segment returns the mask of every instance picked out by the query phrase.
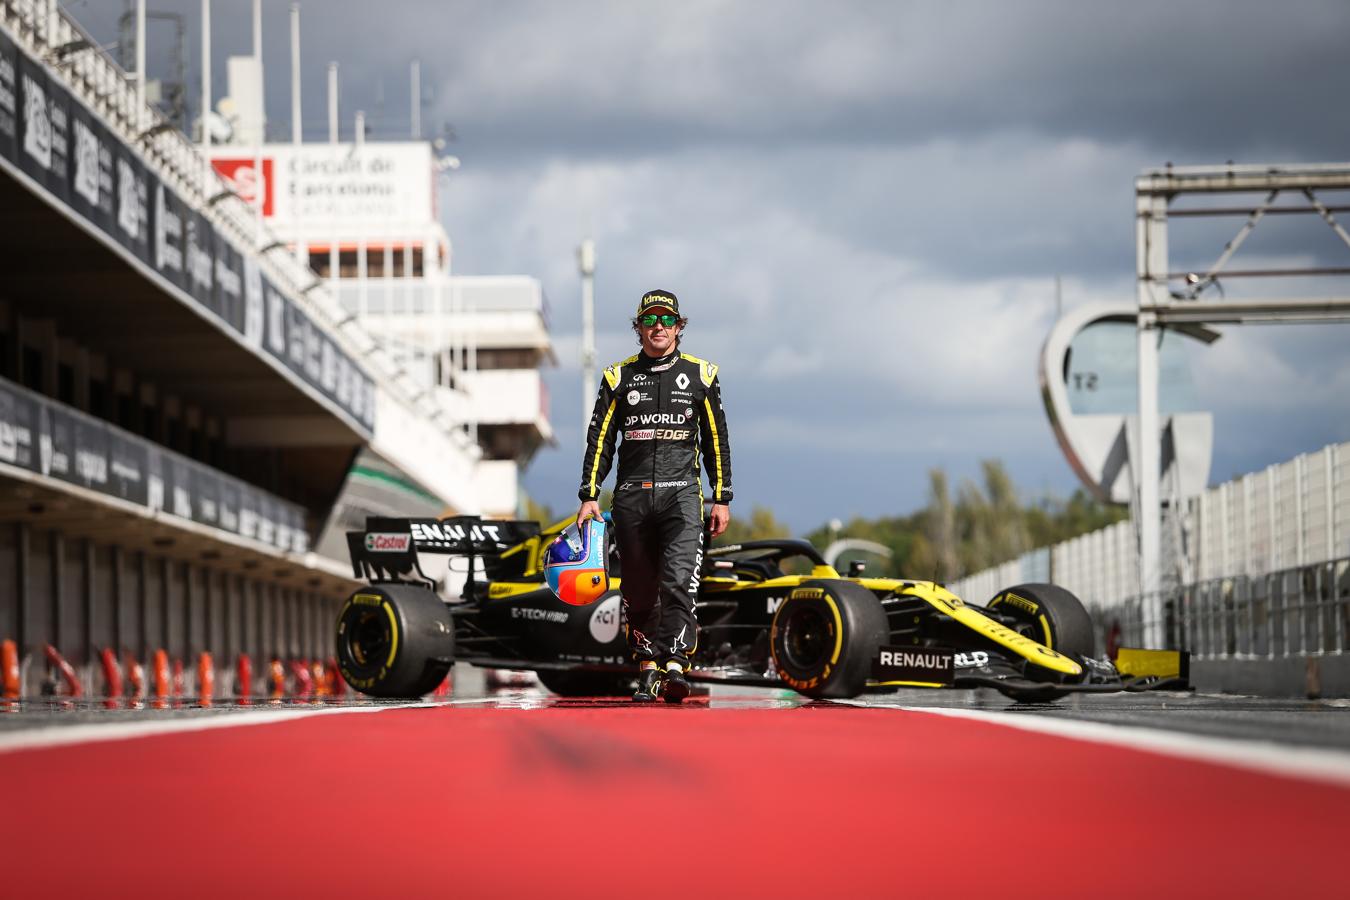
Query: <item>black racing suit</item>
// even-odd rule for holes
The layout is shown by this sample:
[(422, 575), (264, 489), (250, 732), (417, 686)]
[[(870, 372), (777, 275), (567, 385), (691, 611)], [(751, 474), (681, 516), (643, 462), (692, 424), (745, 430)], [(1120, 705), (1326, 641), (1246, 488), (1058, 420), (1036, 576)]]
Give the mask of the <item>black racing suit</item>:
[(703, 556), (703, 498), (699, 456), (707, 467), (714, 503), (728, 503), (732, 499), (729, 443), (715, 364), (676, 351), (658, 359), (640, 353), (606, 369), (589, 426), (579, 499), (595, 501), (610, 468), (618, 434), (624, 435), (618, 447), (618, 470), (613, 506), (614, 531), (622, 568), (621, 588), (630, 648), (638, 661), (677, 662), (687, 669), (697, 643), (697, 625), (694, 613)]

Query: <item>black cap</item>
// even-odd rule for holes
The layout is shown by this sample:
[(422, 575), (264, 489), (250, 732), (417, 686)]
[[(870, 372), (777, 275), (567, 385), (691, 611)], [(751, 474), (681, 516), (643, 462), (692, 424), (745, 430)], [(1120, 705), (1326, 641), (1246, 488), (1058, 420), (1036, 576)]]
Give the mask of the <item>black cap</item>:
[(644, 314), (651, 308), (668, 308), (675, 316), (680, 314), (677, 297), (673, 292), (662, 290), (652, 290), (642, 296), (637, 312), (638, 317)]

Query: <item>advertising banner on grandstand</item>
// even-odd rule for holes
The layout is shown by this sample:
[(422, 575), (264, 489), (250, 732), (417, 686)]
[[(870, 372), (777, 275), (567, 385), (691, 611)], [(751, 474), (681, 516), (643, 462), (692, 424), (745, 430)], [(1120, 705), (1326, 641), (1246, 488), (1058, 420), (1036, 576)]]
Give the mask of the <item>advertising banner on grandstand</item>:
[(265, 543), (280, 550), (303, 552), (309, 550), (303, 508), (226, 474), (0, 378), (0, 463), (130, 502), (138, 506)]
[(69, 160), (69, 96), (59, 84), (49, 84), (44, 68), (23, 54), (19, 54), (17, 70), (19, 91), (18, 103), (17, 162), (23, 172), (62, 201), (68, 200)]
[[(114, 234), (117, 228), (117, 200), (114, 149), (116, 145), (101, 122), (79, 104), (71, 104), (72, 161), (70, 202), (73, 209), (105, 233)], [(133, 221), (139, 225), (141, 217), (137, 214)]]
[(360, 144), (265, 145), (261, 154), (261, 178), (255, 172), (256, 162), (251, 152), (243, 148), (220, 147), (213, 152), (212, 165), (237, 193), (251, 204), (259, 190), (262, 194), (264, 215), (273, 231), (284, 240), (303, 232), (310, 235), (331, 228), (335, 236), (409, 230), (412, 225), (434, 221), (434, 170), (431, 146), (425, 142)]
[(188, 243), (192, 226), (193, 214), (174, 192), (157, 180), (153, 194), (152, 215), (153, 226), (151, 264), (157, 272), (175, 287), (195, 297), (189, 270), (191, 257)]
[[(24, 54), (0, 29), (0, 155), (81, 219), (149, 268), (182, 297), (215, 315), (226, 329), (241, 337), (248, 346), (280, 363), (296, 381), (306, 385), (371, 431), (374, 426), (374, 387), (361, 365), (264, 273), (257, 256), (245, 252), (150, 169), (143, 159), (38, 63)], [(356, 189), (381, 197), (412, 170), (403, 161), (407, 154), (395, 150), (390, 161), (381, 152), (361, 159), (362, 171), (371, 171), (375, 187)], [(52, 452), (57, 453), (65, 432), (54, 425)], [(429, 149), (423, 146), (426, 166), (430, 165)]]
[(17, 49), (4, 33), (0, 31), (0, 155), (12, 160), (16, 159), (17, 135), (19, 110), (18, 103), (18, 61), (19, 55)]
[(31, 396), (26, 393), (7, 390), (0, 383), (0, 462), (30, 471), (37, 471), (37, 437), (38, 433), (37, 404)]
[(237, 333), (243, 333), (243, 274), (242, 255), (226, 237), (217, 231), (214, 252), (214, 277), (215, 289), (210, 308)]

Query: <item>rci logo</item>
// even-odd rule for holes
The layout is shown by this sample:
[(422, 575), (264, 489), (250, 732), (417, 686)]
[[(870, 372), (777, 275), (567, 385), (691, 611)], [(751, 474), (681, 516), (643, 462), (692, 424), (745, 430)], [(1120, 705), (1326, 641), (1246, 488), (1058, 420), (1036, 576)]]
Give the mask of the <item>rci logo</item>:
[(607, 644), (615, 640), (619, 632), (620, 624), (620, 595), (614, 595), (598, 604), (590, 619), (589, 630), (592, 637), (598, 643)]

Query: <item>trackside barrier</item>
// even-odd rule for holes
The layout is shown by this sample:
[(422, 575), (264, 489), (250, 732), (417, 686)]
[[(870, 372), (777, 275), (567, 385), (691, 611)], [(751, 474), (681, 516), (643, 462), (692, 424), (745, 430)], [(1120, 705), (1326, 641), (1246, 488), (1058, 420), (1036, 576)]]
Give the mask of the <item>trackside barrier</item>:
[(1151, 632), (1161, 635), (1166, 648), (1189, 650), (1196, 659), (1275, 659), (1344, 655), (1350, 648), (1350, 556), (1257, 575), (1238, 575), (1201, 581), (1142, 600), (1137, 596), (1094, 611), (1094, 617), (1109, 629), (1118, 629), (1126, 645)]
[(124, 667), (128, 684), (128, 696), (133, 699), (142, 699), (145, 695), (146, 688), (144, 670), (139, 660), (128, 652), (124, 658)]
[(314, 687), (314, 695), (318, 698), (328, 698), (331, 694), (331, 686), (323, 660), (314, 660), (309, 667)]
[(122, 674), (118, 664), (115, 652), (110, 648), (106, 648), (101, 652), (100, 657), (106, 697), (110, 699), (122, 697), (123, 692), (123, 683)]
[(214, 692), (214, 668), (212, 656), (209, 652), (199, 653), (197, 671), (199, 701), (204, 704), (211, 704)]
[(50, 665), (56, 668), (65, 682), (68, 696), (75, 697), (83, 697), (83, 688), (79, 678), (73, 667), (65, 659), (53, 645), (47, 643), (44, 648), (44, 653)]
[(2, 676), (0, 683), (4, 699), (18, 699), (21, 695), (21, 681), (19, 659), (16, 642), (8, 639), (0, 643), (0, 672)]
[(161, 701), (168, 698), (171, 686), (170, 668), (166, 651), (158, 649), (153, 656), (153, 663), (154, 697)]
[(335, 658), (329, 658), (327, 665), (327, 670), (331, 685), (330, 688), (330, 695), (335, 698), (340, 698), (345, 697), (348, 692), (347, 684), (341, 675)]
[(269, 665), (269, 699), (278, 700), (284, 698), (286, 693), (285, 672), (281, 660), (274, 656)]
[(184, 667), (181, 658), (175, 657), (172, 662), (171, 673), (172, 671), (172, 697), (176, 699), (181, 698), (185, 693)]
[(305, 660), (291, 660), (291, 671), (296, 683), (296, 690), (294, 696), (300, 699), (310, 699), (314, 694), (314, 683)]
[(252, 675), (251, 657), (246, 653), (240, 653), (237, 660), (235, 693), (242, 700), (246, 701), (251, 697)]
[(1049, 581), (1073, 592), (1082, 600), (1102, 630), (1119, 625), (1122, 643), (1190, 650), (1197, 659), (1286, 659), (1350, 654), (1350, 446), (1350, 442), (1330, 445), (1219, 485), (1177, 505), (1178, 514), (1169, 516), (1163, 565), (1165, 590), (1140, 598), (1137, 551), (1132, 523), (1123, 521), (952, 582), (949, 587), (961, 597), (978, 601), (1007, 586), (1030, 581)]

